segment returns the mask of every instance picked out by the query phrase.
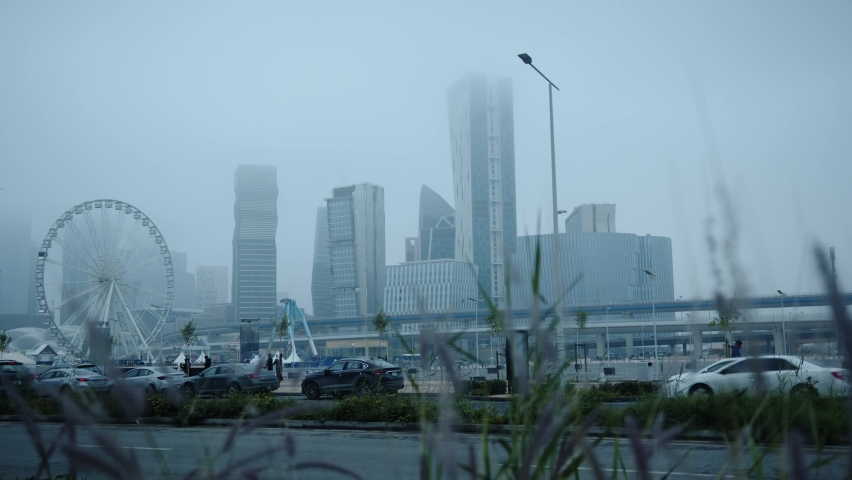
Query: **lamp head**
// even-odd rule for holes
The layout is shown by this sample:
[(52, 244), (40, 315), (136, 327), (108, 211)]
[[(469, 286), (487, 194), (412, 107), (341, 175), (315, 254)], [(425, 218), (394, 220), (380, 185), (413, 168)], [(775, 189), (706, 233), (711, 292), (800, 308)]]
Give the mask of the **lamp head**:
[(653, 273), (647, 269), (642, 270), (648, 275), (654, 277), (656, 277), (656, 274)]
[(783, 293), (785, 292), (780, 291), (782, 290), (777, 290), (778, 294), (782, 296), (786, 295)]
[(524, 63), (529, 65), (532, 64), (532, 59), (528, 54), (524, 53), (520, 54), (518, 56)]
[(557, 215), (563, 214), (568, 212), (565, 210), (557, 210)]

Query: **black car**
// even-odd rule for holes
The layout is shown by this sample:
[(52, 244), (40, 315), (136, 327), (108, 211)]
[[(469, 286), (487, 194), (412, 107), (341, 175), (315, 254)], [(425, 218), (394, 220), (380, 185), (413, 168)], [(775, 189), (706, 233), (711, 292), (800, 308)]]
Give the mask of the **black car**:
[(322, 371), (307, 374), (301, 382), (301, 391), (310, 399), (317, 399), (326, 394), (340, 395), (353, 393), (358, 394), (385, 391), (396, 392), (404, 388), (404, 378), (401, 368), (385, 361), (369, 359), (364, 357), (341, 358)]
[(276, 391), (281, 385), (274, 372), (260, 369), (253, 365), (237, 364), (228, 364), (209, 367), (197, 375), (178, 380), (174, 385), (187, 395), (199, 395), (210, 396), (231, 393), (254, 393)]
[(2, 379), (0, 379), (0, 396), (5, 396), (8, 388), (15, 388), (22, 392), (30, 390), (35, 376), (25, 365), (20, 362), (12, 360), (0, 360), (0, 374), (2, 374)]

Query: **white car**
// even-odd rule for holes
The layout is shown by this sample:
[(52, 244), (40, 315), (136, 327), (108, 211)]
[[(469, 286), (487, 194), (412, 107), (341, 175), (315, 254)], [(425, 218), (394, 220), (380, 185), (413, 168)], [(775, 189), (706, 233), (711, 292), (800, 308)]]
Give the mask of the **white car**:
[(152, 393), (164, 391), (172, 388), (186, 378), (186, 374), (173, 368), (161, 366), (147, 366), (132, 369), (128, 371), (121, 377), (121, 381), (131, 387), (145, 390), (146, 393)]
[(667, 382), (667, 392), (669, 396), (709, 394), (742, 390), (755, 394), (760, 388), (768, 391), (793, 392), (817, 392), (822, 395), (845, 395), (851, 391), (847, 373), (842, 369), (825, 366), (814, 361), (791, 356), (759, 356), (723, 359), (708, 366), (697, 372), (687, 372), (671, 376)]

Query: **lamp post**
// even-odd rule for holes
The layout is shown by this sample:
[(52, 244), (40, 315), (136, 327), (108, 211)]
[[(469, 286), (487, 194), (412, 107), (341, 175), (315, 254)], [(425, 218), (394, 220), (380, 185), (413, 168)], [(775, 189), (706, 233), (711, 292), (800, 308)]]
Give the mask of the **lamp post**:
[(605, 308), (606, 314), (606, 339), (607, 345), (606, 360), (608, 364), (610, 360), (610, 346), (609, 329), (608, 331), (609, 325), (609, 319), (608, 315), (610, 308), (611, 307), (607, 307)]
[(551, 164), (552, 176), (553, 243), (555, 267), (553, 271), (556, 278), (554, 283), (556, 290), (554, 298), (554, 305), (556, 318), (561, 320), (561, 300), (564, 293), (563, 279), (562, 276), (561, 251), (558, 222), (558, 216), (560, 212), (557, 207), (556, 167), (552, 95), (552, 90), (555, 88), (559, 90), (544, 74), (533, 65), (531, 57), (525, 53), (517, 55), (525, 64), (529, 65), (548, 82), (550, 123)]
[(480, 299), (479, 300), (469, 297), (465, 300), (475, 302), (475, 336), (476, 368), (476, 376), (479, 376), (480, 371), (479, 358), (478, 328), (478, 310), (479, 304), (484, 300)]
[[(651, 289), (652, 307), (652, 311), (654, 331), (654, 344), (655, 362), (659, 361), (658, 352), (657, 336), (656, 323), (655, 306), (653, 285)], [(653, 279), (655, 279), (657, 275), (647, 269), (644, 269), (644, 273), (651, 277)]]
[(369, 358), (368, 350), (367, 337), (367, 318), (370, 314), (366, 313), (362, 315), (364, 318), (364, 324), (365, 330), (364, 334), (365, 348), (365, 357)]
[(784, 344), (783, 347), (783, 354), (786, 355), (788, 354), (787, 340), (786, 331), (786, 326), (784, 311), (784, 298), (786, 294), (780, 290), (777, 291), (781, 298), (782, 320), (782, 336)]

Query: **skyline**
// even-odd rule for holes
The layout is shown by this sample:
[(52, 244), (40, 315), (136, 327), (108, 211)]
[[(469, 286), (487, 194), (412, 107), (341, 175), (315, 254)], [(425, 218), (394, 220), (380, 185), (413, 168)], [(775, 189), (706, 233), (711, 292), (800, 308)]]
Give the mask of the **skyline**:
[(850, 55), (840, 46), (851, 43), (852, 6), (844, 4), (801, 6), (757, 2), (747, 5), (551, 5), (519, 11), (507, 3), (494, 3), (488, 26), (474, 21), (479, 12), (471, 6), (456, 6), (453, 17), (414, 7), (389, 9), (381, 20), (353, 7), (330, 10), (315, 33), (317, 8), (260, 6), (253, 11), (193, 3), (172, 6), (169, 18), (135, 5), (1, 5), (0, 58), (13, 74), (0, 79), (0, 207), (33, 213), (31, 238), (39, 243), (54, 220), (71, 206), (100, 197), (136, 204), (156, 221), (172, 250), (187, 252), (190, 273), (199, 265), (231, 265), (232, 172), (241, 162), (279, 166), (278, 288), (308, 306), (316, 207), (332, 188), (366, 181), (385, 187), (388, 265), (404, 261), (403, 239), (417, 231), (417, 194), (424, 183), (445, 199), (453, 196), (445, 90), (466, 71), (513, 79), (519, 235), (549, 231), (550, 177), (546, 87), (515, 56), (526, 51), (563, 91), (554, 93), (559, 207), (568, 211), (584, 203), (618, 203), (620, 232), (672, 238), (676, 296), (709, 298), (717, 286), (707, 240), (708, 228), (723, 240), (730, 217), (717, 193), (723, 184), (737, 216), (738, 251), (752, 294), (823, 291), (812, 262), (813, 239), (836, 248), (840, 281), (849, 288), (852, 271), (852, 225), (841, 212), (852, 200), (845, 184), (852, 172), (849, 163), (852, 97), (845, 86), (852, 82)]

